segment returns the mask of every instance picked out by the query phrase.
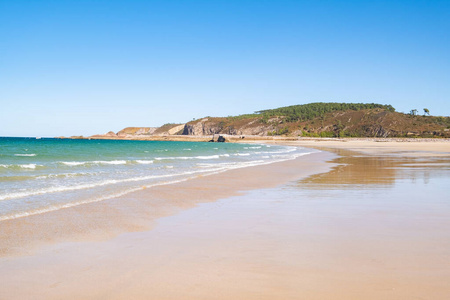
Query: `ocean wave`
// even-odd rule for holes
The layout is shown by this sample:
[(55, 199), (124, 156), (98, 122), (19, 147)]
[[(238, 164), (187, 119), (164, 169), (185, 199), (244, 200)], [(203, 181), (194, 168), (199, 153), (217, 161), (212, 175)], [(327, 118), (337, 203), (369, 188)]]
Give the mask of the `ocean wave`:
[(120, 165), (127, 164), (127, 161), (125, 160), (113, 160), (111, 161), (80, 161), (64, 162), (64, 161), (59, 163), (69, 166), (92, 165), (104, 164), (113, 165)]
[(42, 175), (33, 177), (34, 179), (39, 180), (47, 179), (62, 178), (68, 178), (84, 176), (93, 176), (98, 175), (105, 172), (79, 172), (75, 173), (70, 173), (52, 174)]
[(23, 164), (21, 165), (17, 165), (20, 167), (26, 169), (36, 169), (36, 167), (41, 166), (43, 165), (31, 164)]
[(135, 162), (139, 164), (153, 164), (154, 161), (152, 160), (136, 160)]
[(190, 172), (178, 173), (174, 174), (154, 175), (135, 177), (123, 179), (112, 179), (93, 183), (89, 184), (85, 184), (68, 186), (55, 186), (47, 188), (36, 190), (21, 192), (9, 193), (0, 195), (0, 201), (1, 201), (26, 197), (46, 194), (60, 192), (80, 190), (99, 187), (114, 184), (129, 182), (135, 182), (148, 180), (153, 179), (158, 179), (174, 177), (194, 174), (200, 171), (188, 171)]
[(58, 178), (67, 178), (72, 177), (87, 176), (85, 175), (92, 176), (97, 175), (104, 172), (94, 172), (92, 173), (80, 172), (78, 173), (66, 173), (56, 174), (38, 175), (6, 176), (0, 176), (0, 182), (11, 181), (15, 181), (36, 180), (53, 179)]
[(13, 169), (19, 169), (17, 168), (26, 169), (35, 169), (39, 167), (44, 167), (43, 165), (33, 164), (0, 164), (0, 167), (4, 168)]
[(33, 154), (35, 153), (31, 154), (14, 154), (14, 156), (17, 156), (30, 157), (36, 156), (38, 154)]
[(42, 208), (36, 209), (29, 211), (16, 213), (8, 215), (0, 216), (0, 221), (2, 221), (20, 218), (35, 215), (51, 212), (63, 209), (74, 207), (85, 204), (99, 202), (119, 197), (134, 192), (142, 190), (145, 188), (149, 188), (157, 186), (167, 185), (181, 182), (186, 181), (195, 177), (187, 178), (183, 178), (178, 180), (166, 181), (144, 186), (145, 187), (137, 187), (128, 189), (117, 193), (95, 198), (93, 198), (62, 204), (57, 204)]
[(173, 157), (157, 157), (154, 159), (159, 160), (181, 160), (198, 159), (217, 159), (221, 157), (218, 155), (211, 155), (209, 156), (195, 156), (189, 157), (185, 156)]

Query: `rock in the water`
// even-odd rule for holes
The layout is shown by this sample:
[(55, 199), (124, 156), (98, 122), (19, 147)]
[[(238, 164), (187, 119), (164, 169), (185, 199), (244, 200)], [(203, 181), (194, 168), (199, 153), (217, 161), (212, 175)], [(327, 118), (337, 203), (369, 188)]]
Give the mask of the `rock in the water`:
[(217, 140), (217, 142), (225, 142), (225, 138), (223, 136), (219, 136)]

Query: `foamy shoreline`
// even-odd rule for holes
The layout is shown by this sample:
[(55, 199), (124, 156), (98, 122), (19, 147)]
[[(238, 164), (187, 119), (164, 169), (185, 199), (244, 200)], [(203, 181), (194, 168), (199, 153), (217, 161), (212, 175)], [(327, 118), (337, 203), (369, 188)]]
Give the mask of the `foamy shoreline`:
[[(309, 159), (301, 155), (293, 160), (280, 159), (256, 164), (231, 166), (208, 173), (194, 172), (186, 179), (171, 180), (150, 186), (140, 186), (114, 196), (115, 197), (103, 196), (91, 200), (65, 204), (37, 211), (31, 214), (27, 213), (12, 216), (0, 220), (4, 226), (0, 226), (0, 255), (19, 253), (25, 253), (49, 242), (53, 243), (62, 240), (101, 238), (110, 237), (122, 232), (138, 230), (145, 230), (151, 227), (143, 217), (150, 215), (153, 220), (160, 216), (160, 208), (153, 212), (155, 202), (159, 203), (163, 210), (177, 211), (182, 207), (189, 207), (199, 201), (212, 201), (241, 191), (272, 186), (286, 182), (291, 178), (296, 178), (307, 172), (313, 173), (322, 168), (306, 163), (309, 167), (298, 175), (293, 167), (287, 168), (275, 178), (263, 174), (270, 170), (279, 168), (294, 161), (296, 166), (302, 167)], [(199, 199), (192, 198), (188, 201), (183, 201), (187, 196), (200, 194), (194, 190), (207, 190), (211, 190), (209, 195), (203, 193)], [(188, 188), (188, 192), (181, 195), (173, 192), (183, 187)], [(325, 155), (319, 153), (311, 154), (307, 152), (307, 156), (321, 157)], [(122, 206), (131, 202), (137, 207), (127, 208)], [(80, 189), (86, 186), (72, 187), (70, 189)], [(240, 178), (248, 178), (246, 182), (242, 183)], [(153, 201), (156, 194), (160, 199)], [(114, 214), (114, 222), (109, 218)], [(54, 220), (47, 225), (49, 219)], [(163, 203), (169, 198), (169, 203)], [(49, 224), (52, 228), (46, 229)], [(312, 160), (319, 162), (317, 158)], [(142, 204), (144, 209), (138, 206)]]

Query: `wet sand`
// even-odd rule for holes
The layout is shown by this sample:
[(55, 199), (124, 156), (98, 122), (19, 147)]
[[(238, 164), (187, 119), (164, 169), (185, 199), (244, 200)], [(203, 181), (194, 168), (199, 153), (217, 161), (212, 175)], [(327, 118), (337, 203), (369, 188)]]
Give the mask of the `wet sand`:
[(62, 242), (107, 240), (125, 232), (149, 230), (155, 226), (155, 221), (162, 217), (173, 215), (183, 210), (195, 207), (200, 203), (209, 202), (239, 194), (248, 190), (271, 187), (320, 172), (326, 172), (331, 166), (325, 162), (333, 157), (330, 152), (315, 153), (300, 157), (296, 160), (233, 170), (222, 173), (206, 176), (195, 176), (188, 181), (154, 187), (104, 201), (92, 203), (32, 216), (10, 220), (2, 221), (0, 228), (0, 256), (29, 255), (38, 249), (44, 246)]
[[(174, 185), (150, 189), (124, 199), (89, 205), (53, 217), (49, 215), (39, 220), (22, 220), (22, 227), (12, 224), (9, 228), (22, 228), (18, 232), (28, 237), (53, 224), (66, 224), (67, 228), (55, 227), (48, 240), (29, 242), (24, 238), (8, 244), (0, 263), (0, 299), (396, 299), (448, 299), (450, 295), (450, 204), (448, 192), (448, 180), (450, 176), (450, 151), (448, 147), (407, 148), (391, 146), (383, 150), (364, 145), (342, 147), (322, 144), (317, 148), (330, 150), (339, 155), (322, 153), (285, 163), (231, 171)], [(1, 242), (15, 234), (1, 225)]]

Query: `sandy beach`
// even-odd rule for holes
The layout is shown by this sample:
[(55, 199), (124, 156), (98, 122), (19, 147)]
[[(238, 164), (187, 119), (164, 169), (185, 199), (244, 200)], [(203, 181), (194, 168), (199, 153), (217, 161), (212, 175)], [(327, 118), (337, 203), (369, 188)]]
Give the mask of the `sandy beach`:
[(322, 151), (290, 161), (229, 171), (174, 184), (152, 188), (107, 201), (88, 204), (55, 212), (2, 222), (0, 229), (0, 299), (448, 299), (450, 294), (450, 209), (447, 185), (450, 174), (450, 141), (421, 142), (300, 140), (296, 141), (267, 141), (317, 149)]

